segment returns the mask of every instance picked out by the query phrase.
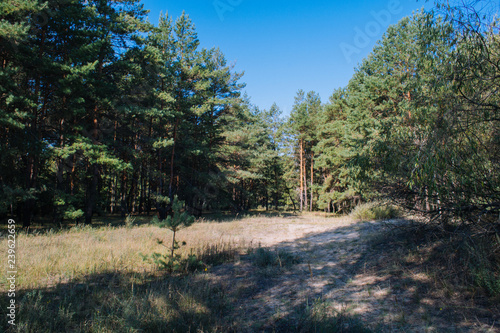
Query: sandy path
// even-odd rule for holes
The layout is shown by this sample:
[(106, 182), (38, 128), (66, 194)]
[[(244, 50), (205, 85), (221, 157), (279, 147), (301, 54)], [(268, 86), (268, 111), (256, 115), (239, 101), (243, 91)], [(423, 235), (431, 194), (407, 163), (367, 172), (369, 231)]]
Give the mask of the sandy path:
[(498, 332), (498, 328), (464, 316), (463, 312), (449, 307), (444, 296), (428, 297), (422, 288), (428, 290), (432, 281), (425, 275), (393, 275), (394, 271), (384, 266), (384, 260), (393, 251), (376, 240), (387, 235), (393, 227), (405, 223), (404, 221), (367, 222), (355, 222), (347, 218), (337, 219), (294, 217), (274, 220), (271, 230), (255, 226), (241, 233), (243, 237), (274, 251), (283, 250), (300, 258), (300, 262), (287, 268), (273, 267), (256, 267), (252, 260), (252, 255), (243, 255), (237, 262), (216, 267), (207, 277), (225, 285), (232, 300), (231, 315), (236, 326), (242, 331), (279, 331), (298, 330), (301, 326), (289, 327), (290, 323), (300, 323), (301, 309), (321, 306), (324, 313), (335, 315), (340, 313), (347, 318), (355, 318), (365, 326), (377, 331), (392, 332)]

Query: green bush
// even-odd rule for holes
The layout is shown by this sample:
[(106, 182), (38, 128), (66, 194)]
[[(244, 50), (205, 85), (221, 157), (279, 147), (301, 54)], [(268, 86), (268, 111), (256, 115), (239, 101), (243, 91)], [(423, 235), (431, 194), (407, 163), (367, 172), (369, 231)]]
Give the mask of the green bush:
[(354, 208), (350, 215), (353, 219), (362, 221), (379, 220), (396, 218), (401, 216), (401, 211), (394, 205), (377, 201), (373, 202), (364, 203), (359, 205)]

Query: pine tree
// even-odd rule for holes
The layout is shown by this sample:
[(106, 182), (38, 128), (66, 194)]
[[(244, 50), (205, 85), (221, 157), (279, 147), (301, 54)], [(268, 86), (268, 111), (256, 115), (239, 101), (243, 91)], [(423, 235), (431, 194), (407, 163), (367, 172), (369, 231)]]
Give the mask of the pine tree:
[[(314, 181), (314, 153), (312, 149), (317, 142), (316, 133), (316, 128), (317, 124), (315, 120), (319, 115), (322, 107), (319, 95), (311, 91), (306, 95), (304, 91), (299, 90), (295, 99), (295, 103), (289, 119), (289, 125), (291, 134), (296, 138), (297, 142), (296, 152), (298, 160), (299, 171), (298, 182), (300, 184), (299, 193), (300, 210), (313, 210)], [(308, 197), (308, 186), (310, 192)]]

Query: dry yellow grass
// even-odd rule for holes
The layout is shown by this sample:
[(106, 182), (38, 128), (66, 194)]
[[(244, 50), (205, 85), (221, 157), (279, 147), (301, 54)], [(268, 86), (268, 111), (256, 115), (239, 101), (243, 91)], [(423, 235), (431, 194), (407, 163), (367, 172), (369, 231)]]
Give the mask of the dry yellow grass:
[[(108, 271), (140, 271), (152, 269), (147, 263), (143, 262), (138, 253), (141, 252), (148, 253), (161, 250), (154, 240), (154, 235), (158, 232), (158, 228), (150, 227), (142, 227), (131, 229), (106, 227), (98, 229), (89, 229), (64, 231), (56, 234), (32, 235), (21, 234), (17, 236), (17, 262), (18, 274), (17, 285), (19, 289), (44, 287), (90, 274)], [(7, 248), (4, 239), (0, 244), (2, 249)]]
[[(169, 230), (147, 225), (132, 228), (118, 227), (86, 228), (76, 228), (66, 231), (37, 235), (17, 234), (17, 252), (16, 257), (18, 272), (16, 284), (18, 289), (27, 289), (49, 287), (61, 282), (69, 281), (86, 275), (117, 271), (124, 272), (149, 272), (155, 269), (153, 265), (142, 260), (139, 254), (149, 255), (155, 252), (164, 253), (168, 250), (155, 240), (161, 238), (166, 246), (170, 245), (172, 235)], [(342, 219), (327, 219), (323, 216), (306, 216), (276, 217), (254, 216), (226, 222), (200, 221), (192, 226), (179, 232), (176, 239), (180, 242), (184, 241), (188, 244), (178, 251), (186, 253), (193, 249), (216, 243), (231, 243), (237, 247), (242, 247), (261, 244), (266, 246), (293, 239), (318, 227), (331, 228), (333, 221), (336, 225), (348, 222)], [(7, 239), (1, 239), (0, 248), (6, 259)], [(3, 275), (1, 291), (5, 291), (6, 279)]]
[[(54, 233), (28, 235), (20, 233), (17, 238), (17, 302), (20, 315), (19, 330), (37, 332), (67, 331), (76, 332), (140, 331), (155, 332), (173, 331), (184, 332), (249, 331), (299, 331), (334, 331), (339, 327), (353, 327), (353, 331), (366, 332), (364, 325), (384, 331), (414, 329), (424, 331), (446, 329), (457, 325), (485, 332), (495, 325), (495, 316), (485, 316), (478, 325), (458, 312), (467, 298), (446, 294), (448, 287), (442, 288), (436, 277), (427, 271), (434, 263), (412, 243), (414, 229), (405, 229), (407, 221), (393, 221), (395, 229), (387, 228), (386, 222), (355, 222), (351, 217), (329, 218), (322, 213), (283, 217), (261, 216), (245, 217), (225, 222), (201, 221), (177, 233), (177, 241), (188, 243), (178, 251), (185, 254), (194, 249), (229, 243), (242, 250), (263, 245), (262, 253), (257, 249), (229, 259), (222, 265), (214, 264), (195, 274), (180, 275), (157, 272), (153, 264), (143, 261), (139, 254), (165, 253), (169, 250), (155, 241), (160, 238), (168, 248), (173, 234), (168, 230), (149, 225), (125, 227), (80, 228)], [(471, 303), (476, 313), (492, 313), (499, 307)], [(275, 262), (261, 261), (262, 255), (280, 253), (279, 266)], [(0, 239), (0, 253), (6, 253), (7, 239)], [(0, 324), (0, 331), (8, 331), (6, 322)], [(0, 300), (0, 306), (7, 307), (7, 297)], [(400, 242), (407, 237), (408, 243)]]

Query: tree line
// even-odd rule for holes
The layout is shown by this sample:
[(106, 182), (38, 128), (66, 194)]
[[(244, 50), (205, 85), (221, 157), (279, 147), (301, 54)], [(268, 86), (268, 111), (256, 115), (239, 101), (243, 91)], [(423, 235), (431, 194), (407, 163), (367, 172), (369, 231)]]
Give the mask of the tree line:
[(292, 144), (295, 163), (295, 178), (302, 208), (310, 210), (317, 209), (345, 213), (360, 202), (382, 197), (393, 199), (405, 208), (428, 214), (432, 219), (445, 223), (458, 220), (476, 223), (497, 221), (500, 214), (500, 131), (499, 86), (500, 44), (496, 3), (486, 1), (475, 1), (465, 5), (439, 4), (431, 11), (420, 11), (390, 27), (368, 56), (361, 63), (346, 87), (335, 90), (326, 104), (321, 106), (314, 92), (297, 94), (295, 106), (289, 121), (293, 137)]
[(56, 223), (75, 220), (90, 223), (96, 214), (147, 214), (155, 212), (164, 220), (176, 195), (185, 202), (185, 208), (197, 216), (208, 210), (242, 211), (257, 207), (346, 213), (359, 203), (383, 196), (393, 198), (406, 208), (425, 212), (442, 221), (458, 218), (474, 221), (496, 219), (500, 212), (499, 145), (499, 40), (494, 11), (479, 15), (475, 7), (437, 6), (433, 11), (417, 13), (390, 27), (366, 59), (361, 62), (347, 86), (335, 90), (326, 104), (315, 92), (298, 91), (291, 115), (285, 118), (276, 103), (268, 110), (257, 109), (241, 91), (244, 85), (219, 48), (201, 49), (193, 21), (184, 12), (177, 20), (162, 14), (156, 27), (145, 21), (147, 11), (136, 0), (48, 0), (4, 0), (0, 6), (0, 214), (19, 217), (27, 227), (38, 216)]

